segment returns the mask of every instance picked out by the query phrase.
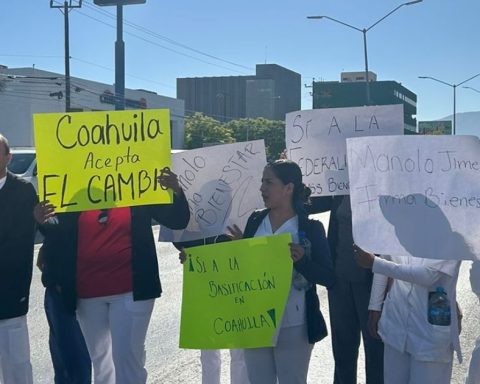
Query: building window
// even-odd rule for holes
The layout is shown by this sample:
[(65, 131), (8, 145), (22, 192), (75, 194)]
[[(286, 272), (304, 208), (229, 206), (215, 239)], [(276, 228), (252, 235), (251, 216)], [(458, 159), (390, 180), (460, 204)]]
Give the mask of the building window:
[(402, 93), (396, 90), (395, 89), (393, 93), (395, 97), (396, 97), (404, 102), (405, 102), (415, 107), (416, 107), (416, 102), (408, 97)]

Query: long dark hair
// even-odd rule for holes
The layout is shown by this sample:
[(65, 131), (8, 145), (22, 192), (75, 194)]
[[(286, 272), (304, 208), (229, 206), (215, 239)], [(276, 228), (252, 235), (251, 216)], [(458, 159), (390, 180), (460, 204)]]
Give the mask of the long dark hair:
[(298, 164), (290, 160), (280, 159), (270, 163), (266, 167), (272, 170), (276, 177), (281, 180), (284, 185), (292, 183), (294, 187), (292, 198), (292, 204), (295, 211), (298, 215), (306, 216), (307, 212), (305, 206), (310, 203), (309, 198), (311, 191), (302, 181), (302, 173)]

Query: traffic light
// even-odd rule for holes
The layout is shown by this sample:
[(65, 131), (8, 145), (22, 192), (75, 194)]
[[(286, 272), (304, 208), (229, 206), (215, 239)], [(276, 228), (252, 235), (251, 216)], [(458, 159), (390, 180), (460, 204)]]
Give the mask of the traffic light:
[(142, 4), (146, 3), (146, 0), (94, 0), (94, 4), (100, 6), (110, 6), (123, 5), (138, 4)]

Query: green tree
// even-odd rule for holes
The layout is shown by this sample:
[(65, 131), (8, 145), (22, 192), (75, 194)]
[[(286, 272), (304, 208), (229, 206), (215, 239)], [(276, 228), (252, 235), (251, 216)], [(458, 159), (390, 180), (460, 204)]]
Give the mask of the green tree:
[(185, 147), (188, 149), (199, 148), (211, 144), (225, 144), (234, 142), (230, 128), (226, 127), (220, 122), (210, 117), (204, 115), (201, 113), (197, 112), (185, 119)]
[(285, 148), (285, 123), (282, 121), (270, 120), (263, 118), (247, 118), (243, 119), (233, 120), (225, 124), (232, 132), (236, 142), (247, 141), (247, 134), (248, 136), (248, 140), (253, 140), (264, 139), (265, 143), (267, 159), (268, 161), (272, 161), (278, 159), (280, 154)]

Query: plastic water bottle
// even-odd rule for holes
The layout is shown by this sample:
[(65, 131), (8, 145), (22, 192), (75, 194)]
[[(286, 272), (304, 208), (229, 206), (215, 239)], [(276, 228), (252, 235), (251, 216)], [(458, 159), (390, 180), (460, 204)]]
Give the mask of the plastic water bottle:
[[(307, 290), (312, 284), (300, 273), (293, 268), (293, 274), (292, 283), (294, 287), (298, 290)], [(305, 231), (298, 231), (299, 239), (299, 244), (304, 248), (305, 252), (303, 257), (309, 259), (311, 258), (311, 244), (310, 240), (306, 236)]]
[(450, 303), (446, 293), (443, 287), (437, 287), (435, 292), (429, 292), (428, 309), (428, 319), (429, 323), (433, 325), (446, 326), (450, 325), (451, 321), (451, 312)]

